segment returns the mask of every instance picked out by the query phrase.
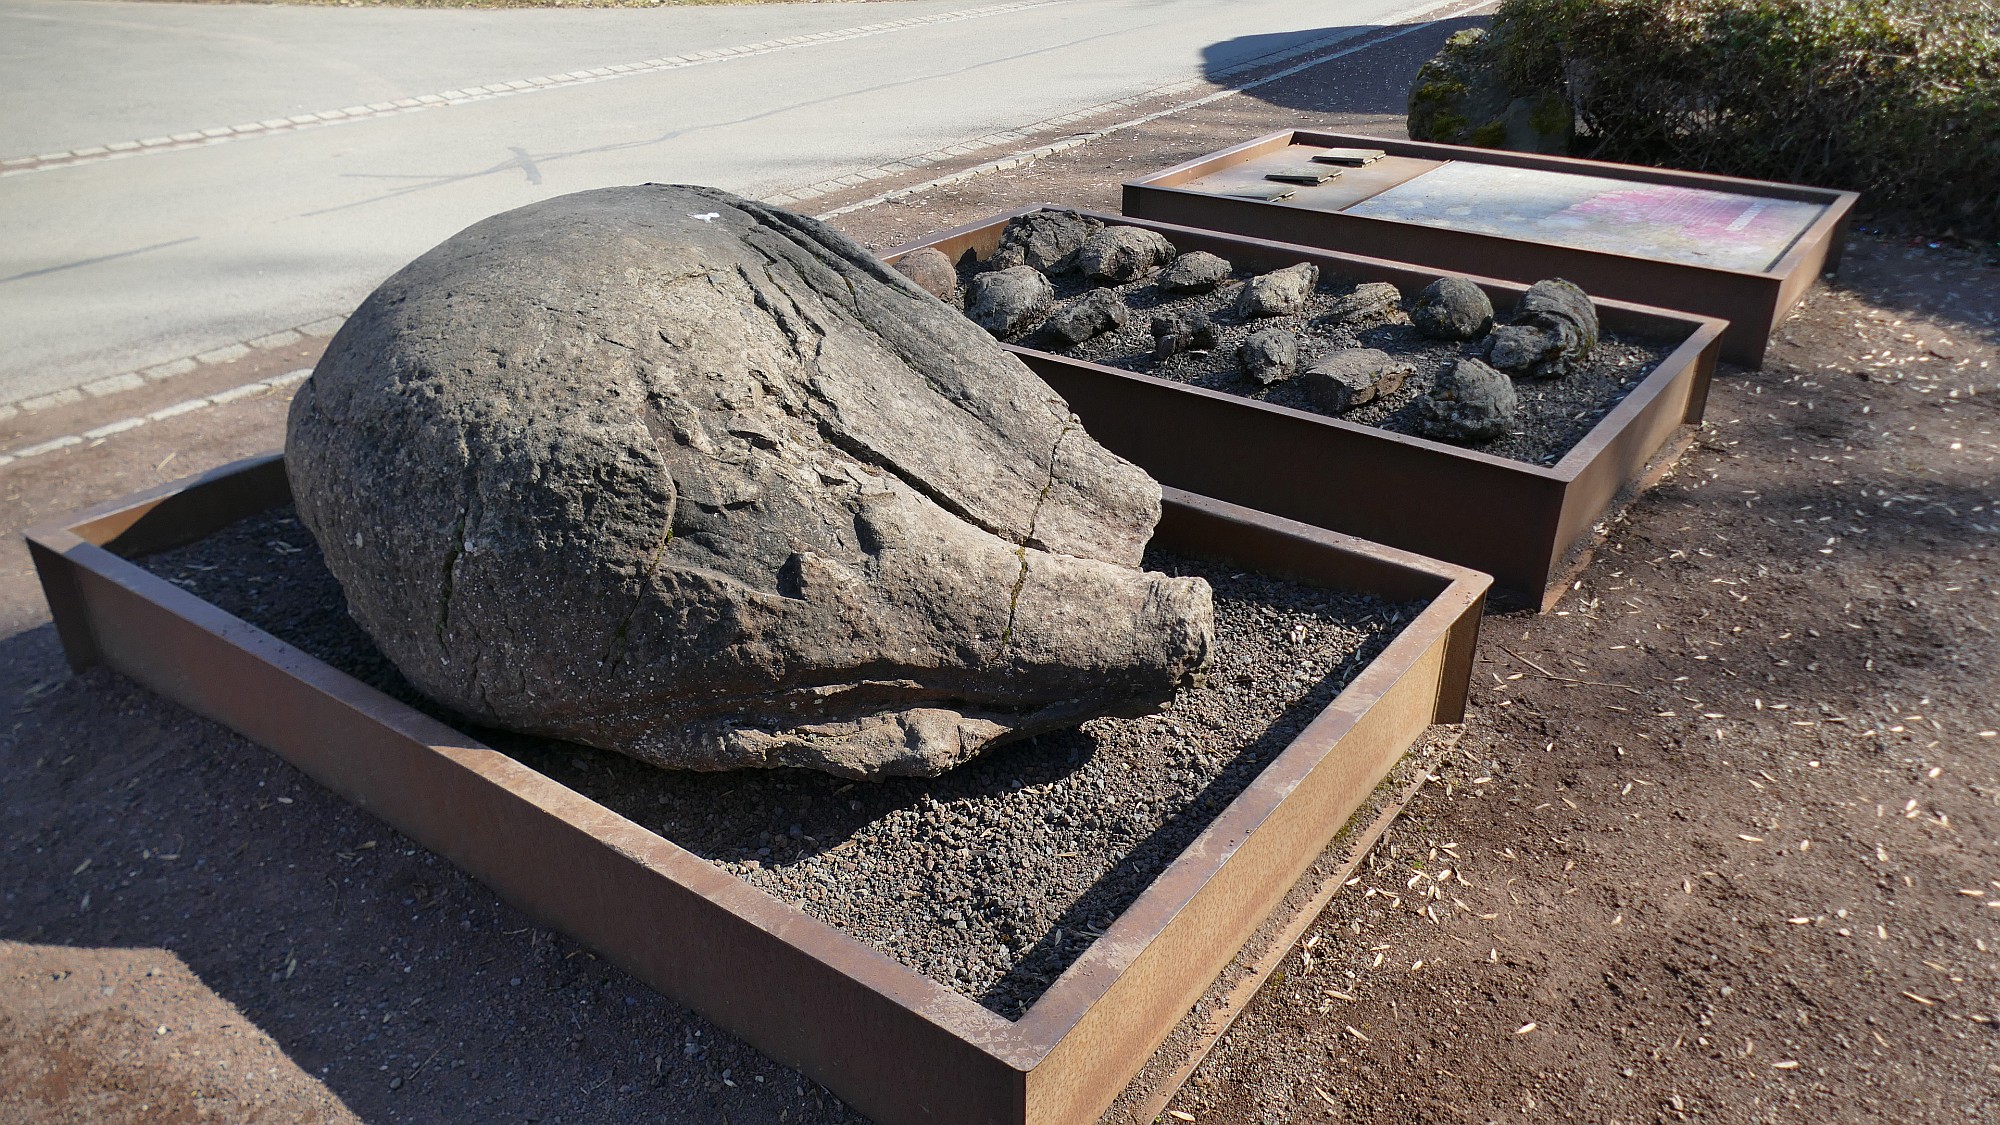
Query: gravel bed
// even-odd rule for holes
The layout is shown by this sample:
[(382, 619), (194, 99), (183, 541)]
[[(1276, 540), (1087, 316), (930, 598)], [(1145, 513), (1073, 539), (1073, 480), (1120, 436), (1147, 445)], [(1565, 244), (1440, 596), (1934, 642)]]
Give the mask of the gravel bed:
[[(1296, 377), (1267, 387), (1242, 374), (1236, 355), (1238, 346), (1255, 329), (1272, 325), (1290, 328), (1300, 336), (1300, 370), (1322, 351), (1343, 348), (1374, 348), (1413, 364), (1417, 370), (1398, 393), (1334, 416), (1402, 434), (1423, 436), (1417, 425), (1420, 401), (1461, 356), (1483, 357), (1484, 339), (1461, 343), (1434, 341), (1418, 333), (1400, 310), (1388, 322), (1359, 326), (1327, 323), (1328, 310), (1360, 284), (1356, 279), (1323, 272), (1307, 312), (1299, 316), (1242, 319), (1233, 311), (1238, 284), (1257, 272), (1240, 268), (1213, 293), (1191, 296), (1164, 293), (1148, 278), (1115, 287), (1132, 311), (1125, 327), (1066, 348), (1043, 332), (1039, 321), (1006, 338), (1008, 342), (1313, 413), (1327, 414), (1313, 406)], [(1523, 429), (1498, 439), (1468, 447), (1487, 453), (1533, 464), (1553, 465), (1672, 351), (1670, 344), (1605, 331), (1590, 364), (1566, 377), (1552, 380), (1515, 379)], [(1211, 351), (1183, 353), (1158, 362), (1153, 356), (1152, 317), (1165, 312), (1208, 317), (1216, 327), (1218, 346)], [(1078, 273), (1051, 276), (1059, 304), (1095, 287)], [(970, 279), (986, 269), (984, 263), (961, 263), (960, 302)]]
[[(1002, 748), (942, 777), (857, 783), (799, 769), (701, 774), (657, 770), (615, 754), (461, 724), (477, 738), (1009, 1018), (1016, 1018), (1422, 607), (1297, 584), (1154, 550), (1148, 568), (1205, 577), (1216, 590), (1216, 656), (1207, 674), (1160, 715), (1134, 720), (1101, 719)], [(398, 699), (451, 721), (407, 684), (351, 619), (309, 533), (283, 508), (247, 519), (195, 544), (140, 560), (149, 570)]]

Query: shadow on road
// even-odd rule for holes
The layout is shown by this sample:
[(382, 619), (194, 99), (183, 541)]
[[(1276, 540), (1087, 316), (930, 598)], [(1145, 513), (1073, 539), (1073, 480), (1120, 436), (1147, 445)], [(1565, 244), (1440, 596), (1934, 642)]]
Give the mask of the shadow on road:
[(1246, 69), (1245, 62), (1285, 51), (1300, 44), (1350, 33), (1347, 42), (1327, 48), (1324, 53), (1335, 53), (1399, 32), (1399, 28), (1367, 27), (1328, 27), (1289, 33), (1244, 36), (1211, 44), (1203, 50), (1204, 77), (1213, 83), (1242, 90), (1244, 95), (1277, 106), (1320, 114), (1403, 115), (1406, 111), (1409, 79), (1416, 69), (1440, 49), (1445, 39), (1459, 30), (1488, 25), (1488, 17), (1455, 17), (1424, 25), (1418, 30), (1405, 32), (1380, 48), (1362, 51), (1348, 59), (1333, 60), (1292, 80), (1245, 86), (1289, 64), (1277, 63)]

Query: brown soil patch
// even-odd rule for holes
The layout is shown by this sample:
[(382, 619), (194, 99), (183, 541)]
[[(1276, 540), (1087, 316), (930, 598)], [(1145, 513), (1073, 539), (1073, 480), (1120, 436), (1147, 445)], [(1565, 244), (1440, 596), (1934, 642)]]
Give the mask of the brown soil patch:
[(1968, 256), (1861, 239), (1837, 288), (1819, 291), (1783, 330), (1765, 371), (1725, 373), (1715, 386), (1702, 443), (1671, 481), (1632, 507), (1554, 616), (1488, 619), (1469, 724), (1454, 759), (1319, 922), (1312, 954), (1294, 954), (1173, 1106), (1201, 1121), (1595, 1121), (1994, 1120), (2000, 1109), (2000, 791), (2000, 496), (1994, 458), (2000, 451), (2000, 273)]

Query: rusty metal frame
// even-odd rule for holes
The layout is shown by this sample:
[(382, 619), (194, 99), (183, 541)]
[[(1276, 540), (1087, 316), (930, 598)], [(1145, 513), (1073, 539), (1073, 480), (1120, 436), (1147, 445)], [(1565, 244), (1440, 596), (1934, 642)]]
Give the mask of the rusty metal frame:
[[(1651, 484), (1660, 470), (1678, 456), (1703, 412), (1723, 322), (1712, 319), (1600, 299), (1601, 322), (1614, 330), (1675, 343), (1670, 355), (1554, 465), (1547, 467), (1013, 345), (1006, 345), (1067, 400), (1093, 438), (1171, 485), (1481, 570), (1496, 577), (1495, 601), (1549, 608), (1593, 539), (1593, 526), (1610, 510)], [(1095, 218), (1160, 231), (1182, 251), (1205, 250), (1258, 270), (1312, 260), (1325, 271), (1417, 291), (1439, 275), (1428, 268), (1098, 213)], [(1052, 205), (1037, 203), (888, 251), (890, 262), (918, 247), (935, 246), (957, 261), (969, 252), (982, 259), (991, 254), (1008, 219)], [(1502, 314), (1518, 300), (1524, 285), (1474, 277)]]
[[(1235, 979), (1219, 977), (1206, 993), (1202, 1010), (1183, 1019), (1181, 1027), (1188, 1035), (1180, 1055), (1155, 1076), (1143, 1072), (1127, 1089), (1128, 1110), (1123, 1119), (1106, 1115), (1102, 1125), (1157, 1125), (1175, 1095), (1218, 1045), (1339, 892), (1358, 871), (1377, 843), (1434, 775), (1426, 767), (1393, 791), (1385, 781), (1377, 813), (1364, 825), (1357, 814), (1346, 839), (1329, 846), (1328, 853), (1340, 856), (1332, 866), (1307, 873), (1239, 954)], [(1450, 730), (1432, 751), (1431, 764), (1458, 744), (1458, 731)]]
[[(1727, 320), (1720, 357), (1749, 368), (1761, 366), (1771, 332), (1821, 274), (1836, 271), (1857, 193), (1667, 169), (1489, 149), (1306, 130), (1285, 129), (1124, 183), (1121, 208), (1127, 216), (1406, 262), (1431, 268), (1528, 283), (1556, 275), (1576, 282), (1592, 294)], [(1295, 144), (1376, 148), (1395, 158), (1436, 162), (1457, 161), (1579, 174), (1817, 203), (1827, 209), (1766, 272), (1707, 267), (1292, 205), (1219, 197), (1180, 186)]]
[(147, 571), (128, 559), (188, 543), (290, 498), (281, 455), (268, 455), (92, 508), (27, 532), (28, 543), (72, 666), (107, 665), (272, 749), (304, 772), (453, 862), (532, 915), (588, 944), (652, 987), (687, 1004), (820, 1083), (884, 1125), (1071, 1125), (1097, 1117), (1404, 752), (1431, 723), (1461, 721), (1488, 577), (1466, 569), (1171, 489), (1156, 544), (1310, 582), (1426, 603), (1419, 614), (1016, 1022), (1008, 1021), (562, 785), (365, 685)]

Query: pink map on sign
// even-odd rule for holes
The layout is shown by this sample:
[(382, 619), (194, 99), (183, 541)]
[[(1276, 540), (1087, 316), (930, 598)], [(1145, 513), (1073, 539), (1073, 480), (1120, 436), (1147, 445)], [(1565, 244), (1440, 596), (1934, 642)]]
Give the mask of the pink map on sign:
[(1676, 186), (1644, 184), (1604, 177), (1456, 161), (1440, 166), (1348, 207), (1345, 213), (1702, 266), (1758, 272), (1768, 271), (1825, 210), (1821, 204)]
[(1607, 217), (1628, 223), (1678, 227), (1684, 237), (1701, 240), (1723, 240), (1762, 247), (1781, 237), (1788, 240), (1795, 234), (1784, 214), (1772, 206), (1775, 200), (1680, 187), (1650, 185), (1601, 193), (1567, 208), (1563, 214)]

